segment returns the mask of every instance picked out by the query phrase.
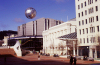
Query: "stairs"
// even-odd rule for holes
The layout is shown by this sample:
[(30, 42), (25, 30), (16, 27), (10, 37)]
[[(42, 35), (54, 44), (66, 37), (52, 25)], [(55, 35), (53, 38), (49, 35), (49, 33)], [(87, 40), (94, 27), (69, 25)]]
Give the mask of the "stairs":
[(0, 57), (6, 57), (4, 56), (8, 57), (12, 57), (17, 56), (14, 50), (13, 49), (9, 49), (7, 48), (5, 49), (0, 49)]

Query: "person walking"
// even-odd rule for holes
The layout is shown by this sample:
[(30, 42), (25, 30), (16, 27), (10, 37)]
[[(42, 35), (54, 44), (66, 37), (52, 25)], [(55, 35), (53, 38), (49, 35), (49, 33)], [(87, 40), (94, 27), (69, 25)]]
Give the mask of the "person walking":
[(76, 65), (76, 61), (77, 61), (76, 57), (74, 57), (74, 65)]
[(70, 65), (72, 65), (73, 61), (73, 57), (71, 55), (70, 60)]

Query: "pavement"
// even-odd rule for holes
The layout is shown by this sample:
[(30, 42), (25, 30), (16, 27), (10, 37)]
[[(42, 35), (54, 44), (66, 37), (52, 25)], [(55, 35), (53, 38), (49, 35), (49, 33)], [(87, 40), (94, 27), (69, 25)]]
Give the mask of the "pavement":
[[(43, 56), (41, 55), (39, 60), (38, 58), (38, 54), (28, 54), (28, 55), (20, 57), (6, 57), (6, 59), (3, 57), (0, 58), (0, 65), (70, 65), (69, 61), (70, 59), (58, 57), (47, 56)], [(100, 61), (89, 61), (77, 60), (76, 65), (100, 65)]]

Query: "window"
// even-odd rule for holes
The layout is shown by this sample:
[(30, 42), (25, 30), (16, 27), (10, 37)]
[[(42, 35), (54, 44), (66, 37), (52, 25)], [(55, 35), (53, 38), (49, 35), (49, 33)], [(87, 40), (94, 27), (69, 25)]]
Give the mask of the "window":
[(84, 20), (82, 20), (82, 25), (84, 25)]
[(85, 15), (87, 15), (87, 10), (85, 10)]
[(85, 19), (86, 23), (87, 25), (87, 19)]
[(93, 23), (94, 21), (94, 16), (93, 18)]
[(98, 6), (95, 6), (96, 10), (97, 12), (98, 10)]
[(83, 13), (82, 11), (82, 15), (83, 17)]
[(95, 41), (95, 37), (91, 37), (91, 43), (94, 43)]
[(58, 25), (58, 21), (56, 21), (56, 25)]
[(86, 31), (88, 35), (88, 28), (86, 28)]
[(80, 37), (80, 43), (82, 43), (82, 39)]
[(90, 17), (89, 19), (89, 24), (90, 22)]
[(79, 30), (80, 32), (80, 36), (81, 34), (81, 30)]
[(84, 3), (86, 7), (86, 0)]
[(89, 38), (87, 38), (87, 43), (89, 43)]
[(92, 21), (92, 16), (91, 18), (91, 23)]
[(81, 24), (79, 20), (79, 22), (79, 27)]
[(88, 6), (89, 4), (89, 0), (88, 1)]
[(83, 3), (81, 3), (81, 8), (83, 8)]
[(80, 9), (80, 6), (78, 4), (78, 9)]
[(96, 21), (98, 21), (98, 16), (96, 16)]
[(90, 4), (91, 4), (91, 0), (90, 0)]
[(84, 28), (83, 30), (83, 34), (85, 34)]
[(79, 18), (80, 17), (80, 13), (78, 13)]
[(95, 31), (95, 27), (90, 27), (90, 33), (96, 32)]
[(93, 2), (93, 0), (92, 0), (92, 4)]
[(85, 44), (85, 38), (83, 38), (84, 42)]
[(97, 30), (99, 33), (99, 26), (97, 26)]
[(95, 12), (94, 11), (92, 7), (91, 13)]

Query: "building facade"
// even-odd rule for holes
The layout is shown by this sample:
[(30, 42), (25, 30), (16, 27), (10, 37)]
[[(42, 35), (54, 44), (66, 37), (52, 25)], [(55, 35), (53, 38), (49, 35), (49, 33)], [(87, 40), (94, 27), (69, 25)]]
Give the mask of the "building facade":
[(15, 43), (16, 39), (19, 40), (20, 40), (21, 44), (21, 47), (27, 49), (36, 50), (34, 51), (39, 51), (43, 49), (43, 38), (42, 33), (44, 30), (48, 30), (50, 27), (61, 24), (62, 22), (63, 24), (63, 21), (51, 19), (49, 18), (42, 18), (38, 19), (34, 21), (29, 22), (25, 24), (20, 25), (19, 27), (18, 25), (18, 37), (14, 37), (9, 39), (11, 40), (7, 43), (10, 43), (10, 46), (13, 46), (15, 44), (11, 45), (11, 43)]
[(78, 50), (79, 48), (78, 52), (79, 51), (78, 55), (82, 56), (86, 56), (94, 58), (100, 58), (100, 50), (99, 52), (100, 45), (99, 47), (100, 43), (99, 41), (100, 31), (100, 27), (99, 29), (100, 25), (100, 8), (99, 10), (100, 4), (100, 0), (75, 0), (76, 4), (76, 15), (77, 27), (77, 31), (78, 45)]
[(67, 52), (67, 50), (66, 41), (62, 40), (61, 41), (58, 37), (71, 33), (75, 32), (76, 30), (76, 19), (73, 19), (67, 22), (65, 22), (59, 25), (55, 26), (52, 27), (45, 31), (44, 30), (42, 34), (43, 36), (43, 47), (44, 53), (49, 54), (47, 53), (52, 54), (60, 54), (58, 55), (62, 54), (66, 54)]
[(18, 26), (18, 36), (33, 36), (42, 35), (42, 33), (44, 30), (48, 30), (50, 27), (61, 24), (62, 22), (63, 24), (63, 21), (51, 19), (49, 18), (41, 18), (39, 19), (38, 19), (34, 21), (29, 22), (25, 24), (23, 24), (20, 26)]

